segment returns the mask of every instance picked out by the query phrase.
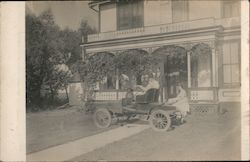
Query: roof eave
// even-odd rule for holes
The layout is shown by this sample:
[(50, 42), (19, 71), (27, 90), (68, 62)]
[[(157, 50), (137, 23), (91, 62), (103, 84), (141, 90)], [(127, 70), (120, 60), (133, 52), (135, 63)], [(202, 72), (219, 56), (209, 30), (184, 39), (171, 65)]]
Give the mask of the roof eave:
[[(96, 1), (92, 1), (88, 3), (89, 7), (95, 11), (98, 12), (99, 10), (99, 5), (111, 2), (111, 0), (100, 0)], [(97, 7), (97, 9), (94, 8)]]

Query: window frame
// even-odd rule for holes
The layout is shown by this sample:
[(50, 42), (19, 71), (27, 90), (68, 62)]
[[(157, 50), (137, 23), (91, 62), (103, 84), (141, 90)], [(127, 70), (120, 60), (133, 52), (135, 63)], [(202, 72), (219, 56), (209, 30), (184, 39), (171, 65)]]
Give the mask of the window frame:
[[(206, 86), (200, 86), (199, 84), (199, 80), (198, 76), (199, 72), (199, 66), (202, 64), (199, 62), (200, 57), (202, 57), (202, 55), (195, 56), (191, 56), (194, 54), (192, 52), (190, 56), (191, 70), (191, 87), (194, 88), (209, 88), (213, 86), (213, 74), (212, 65), (213, 67), (212, 58), (212, 50), (211, 48), (211, 53), (203, 54), (208, 56), (206, 57), (209, 57), (209, 59), (207, 63), (208, 63), (209, 67), (210, 77), (209, 76), (210, 80), (210, 85)], [(196, 76), (193, 76), (193, 71), (192, 71), (194, 68), (192, 64), (193, 60), (194, 61), (196, 66), (197, 66), (196, 68), (197, 72), (196, 70)], [(195, 82), (192, 81), (195, 80)], [(197, 58), (194, 58), (195, 57)]]
[[(221, 56), (222, 60), (222, 83), (223, 87), (237, 87), (241, 85), (241, 45), (240, 41), (236, 40), (231, 40), (223, 42), (222, 47), (223, 51), (222, 49), (222, 58)], [(232, 43), (237, 43), (238, 45), (238, 63), (231, 63), (231, 44), (234, 44)], [(224, 63), (224, 45), (226, 44), (230, 44), (230, 63)], [(239, 70), (239, 82), (232, 82), (232, 75), (233, 77), (232, 70), (232, 66), (235, 66), (233, 65), (237, 65)], [(225, 83), (224, 73), (224, 69), (225, 67), (223, 66), (230, 66), (230, 83)]]
[[(222, 18), (228, 18), (240, 16), (240, 7), (241, 7), (240, 5), (240, 0), (224, 0), (220, 3), (222, 3), (221, 6), (221, 12)], [(235, 15), (232, 14), (232, 9), (234, 5), (239, 5), (236, 7), (239, 7), (238, 13)], [(227, 5), (231, 5), (229, 6), (230, 8), (230, 15), (226, 15), (225, 13), (225, 9)], [(238, 2), (239, 4), (237, 4)]]
[[(121, 27), (120, 23), (121, 21), (120, 10), (119, 12), (121, 3), (118, 2), (116, 5), (117, 10), (116, 19), (117, 25), (117, 29), (118, 31), (123, 30), (127, 30), (131, 29), (144, 27), (144, 0), (134, 0), (132, 1), (121, 1), (122, 2), (127, 2), (131, 4), (131, 3), (132, 2), (132, 4), (139, 3), (137, 4), (141, 5), (141, 15), (140, 15), (137, 17), (141, 16), (141, 24), (137, 26), (133, 24), (135, 23), (133, 22), (131, 23), (132, 25), (128, 27)], [(129, 18), (131, 19), (130, 20), (134, 17), (133, 16)]]
[[(189, 0), (172, 0), (171, 3), (172, 17), (172, 23), (176, 23), (188, 21), (189, 19)], [(187, 9), (186, 14), (187, 15), (185, 20), (177, 20), (179, 21), (174, 20), (174, 12), (173, 1), (177, 1), (186, 2), (187, 3), (186, 8)]]

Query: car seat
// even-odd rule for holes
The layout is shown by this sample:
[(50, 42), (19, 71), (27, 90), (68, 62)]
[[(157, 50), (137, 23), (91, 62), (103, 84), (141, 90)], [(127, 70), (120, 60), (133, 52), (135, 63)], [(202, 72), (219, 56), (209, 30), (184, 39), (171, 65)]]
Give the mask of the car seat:
[(141, 104), (147, 103), (151, 103), (158, 102), (159, 94), (159, 89), (154, 88), (150, 88), (152, 89), (147, 90), (145, 94), (143, 95), (137, 95), (136, 97), (136, 101), (134, 102)]

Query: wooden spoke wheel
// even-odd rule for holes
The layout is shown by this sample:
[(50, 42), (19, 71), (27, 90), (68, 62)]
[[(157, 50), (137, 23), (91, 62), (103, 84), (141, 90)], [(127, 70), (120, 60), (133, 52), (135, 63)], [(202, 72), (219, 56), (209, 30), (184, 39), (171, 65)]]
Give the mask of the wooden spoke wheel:
[(168, 130), (168, 129), (171, 125), (171, 120), (169, 114), (165, 111), (161, 110), (157, 110), (153, 112), (150, 117), (149, 122), (151, 127), (156, 131), (160, 131), (162, 132)]
[(94, 117), (93, 115), (95, 125), (99, 128), (107, 128), (111, 125), (112, 119), (111, 113), (106, 109), (104, 108), (100, 108), (102, 109), (97, 109), (94, 114)]

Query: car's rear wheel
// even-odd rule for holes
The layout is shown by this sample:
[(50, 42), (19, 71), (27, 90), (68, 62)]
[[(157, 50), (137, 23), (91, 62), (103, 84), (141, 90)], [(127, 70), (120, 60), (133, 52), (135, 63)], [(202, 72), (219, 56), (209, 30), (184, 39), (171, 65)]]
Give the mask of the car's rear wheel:
[(157, 110), (153, 112), (152, 113), (150, 116), (149, 122), (151, 127), (156, 131), (158, 131), (162, 132), (168, 130), (171, 125), (171, 120), (169, 115), (166, 111), (162, 110)]
[(112, 117), (110, 112), (106, 109), (104, 108), (100, 108), (102, 109), (96, 109), (96, 110), (93, 117), (94, 118), (94, 122), (97, 127), (100, 128), (106, 128), (110, 126), (112, 121)]

